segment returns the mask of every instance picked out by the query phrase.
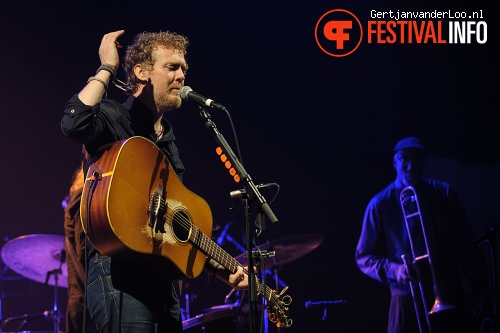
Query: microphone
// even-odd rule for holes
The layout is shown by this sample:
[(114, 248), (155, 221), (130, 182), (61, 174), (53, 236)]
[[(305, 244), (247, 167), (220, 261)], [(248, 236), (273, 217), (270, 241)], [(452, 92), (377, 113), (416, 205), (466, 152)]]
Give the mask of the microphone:
[[(242, 195), (246, 193), (246, 191), (243, 187), (243, 189), (241, 189), (233, 191), (230, 192), (230, 197), (233, 198), (238, 198), (242, 196)], [(276, 186), (276, 183), (266, 183), (268, 184), (264, 184), (256, 185), (256, 188), (260, 190), (261, 189), (268, 188), (274, 186)]]
[(205, 97), (195, 92), (188, 86), (184, 86), (180, 88), (179, 95), (182, 100), (191, 101), (193, 101), (205, 106), (222, 110), (225, 110), (225, 107), (217, 103), (211, 99)]
[(330, 305), (340, 303), (344, 303), (347, 301), (343, 300), (326, 300), (324, 301), (319, 301), (315, 302), (311, 301), (306, 301), (305, 306), (305, 308), (310, 308), (314, 306), (319, 306)]
[(221, 233), (217, 239), (216, 241), (219, 246), (223, 246), (226, 236), (227, 233), (232, 222), (228, 222), (225, 226)]

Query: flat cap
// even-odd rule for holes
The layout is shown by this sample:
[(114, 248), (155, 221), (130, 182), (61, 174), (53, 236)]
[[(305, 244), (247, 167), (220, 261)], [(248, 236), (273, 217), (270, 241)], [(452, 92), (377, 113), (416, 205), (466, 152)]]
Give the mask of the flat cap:
[(394, 152), (398, 151), (402, 149), (407, 149), (411, 148), (416, 149), (420, 149), (425, 150), (425, 147), (421, 141), (421, 140), (415, 137), (411, 136), (412, 137), (407, 137), (402, 139), (397, 142), (394, 148)]

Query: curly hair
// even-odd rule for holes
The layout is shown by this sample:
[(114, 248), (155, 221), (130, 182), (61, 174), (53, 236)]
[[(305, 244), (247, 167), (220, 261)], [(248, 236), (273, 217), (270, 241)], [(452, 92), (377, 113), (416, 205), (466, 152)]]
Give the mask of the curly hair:
[(167, 31), (160, 31), (158, 32), (143, 32), (135, 36), (133, 42), (127, 48), (123, 64), (126, 77), (125, 87), (128, 93), (133, 93), (137, 91), (139, 80), (134, 73), (134, 66), (137, 64), (145, 64), (150, 69), (152, 68), (156, 60), (152, 52), (159, 47), (166, 47), (180, 52), (185, 56), (187, 51), (188, 41), (186, 37), (176, 33)]

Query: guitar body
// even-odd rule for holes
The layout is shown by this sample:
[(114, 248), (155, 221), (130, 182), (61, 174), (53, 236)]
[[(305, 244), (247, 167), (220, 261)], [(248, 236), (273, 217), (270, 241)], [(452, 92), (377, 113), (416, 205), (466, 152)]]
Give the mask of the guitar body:
[(135, 258), (148, 265), (152, 265), (162, 278), (172, 280), (197, 277), (203, 269), (207, 256), (189, 241), (194, 226), (210, 238), (212, 231), (212, 216), (210, 208), (205, 200), (188, 190), (181, 182), (157, 146), (144, 137), (133, 137), (103, 147), (93, 159), (86, 177), (80, 210), (84, 229), (89, 240), (101, 253), (114, 257)]
[[(212, 227), (212, 216), (210, 208), (205, 200), (188, 190), (180, 181), (157, 146), (146, 138), (140, 137), (134, 137), (103, 146), (94, 157), (88, 160), (90, 165), (85, 181), (80, 208), (82, 224), (88, 238), (98, 251), (108, 256), (135, 259), (146, 265), (163, 280), (178, 280), (186, 277), (191, 278), (197, 277), (203, 270), (207, 257), (212, 258), (233, 273), (242, 265), (211, 239)], [(284, 294), (286, 287), (279, 295), (256, 278), (256, 288), (258, 293), (268, 300), (269, 319), (279, 327), (289, 327), (293, 323), (288, 313), (288, 306), (292, 300), (290, 296)]]

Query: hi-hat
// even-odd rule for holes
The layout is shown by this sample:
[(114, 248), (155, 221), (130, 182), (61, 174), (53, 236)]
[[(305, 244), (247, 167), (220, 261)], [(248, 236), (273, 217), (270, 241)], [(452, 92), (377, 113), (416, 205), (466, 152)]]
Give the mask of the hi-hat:
[(67, 288), (67, 271), (65, 249), (65, 237), (60, 235), (40, 234), (32, 234), (18, 237), (9, 241), (2, 247), (1, 256), (6, 265), (15, 272), (25, 277), (42, 283), (54, 286), (56, 285), (56, 274), (57, 276), (57, 286)]
[[(316, 233), (312, 233), (310, 234), (302, 234), (286, 237), (273, 241), (265, 243), (259, 246), (259, 250), (264, 251), (275, 251), (275, 256), (263, 259), (266, 267), (273, 266), (281, 266), (299, 258), (310, 252), (316, 248), (322, 243), (324, 236)], [(234, 258), (243, 266), (247, 266), (247, 260), (245, 256), (246, 252)]]

